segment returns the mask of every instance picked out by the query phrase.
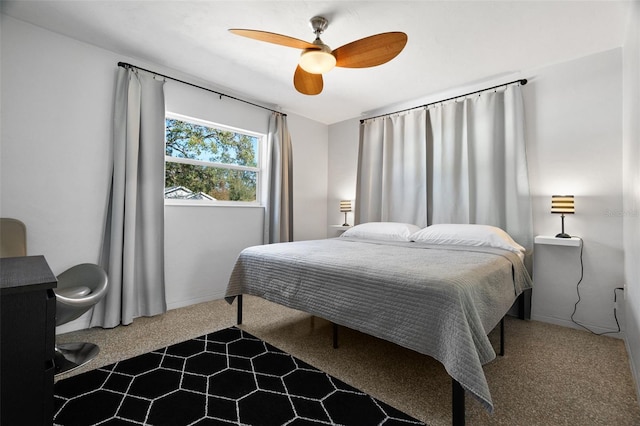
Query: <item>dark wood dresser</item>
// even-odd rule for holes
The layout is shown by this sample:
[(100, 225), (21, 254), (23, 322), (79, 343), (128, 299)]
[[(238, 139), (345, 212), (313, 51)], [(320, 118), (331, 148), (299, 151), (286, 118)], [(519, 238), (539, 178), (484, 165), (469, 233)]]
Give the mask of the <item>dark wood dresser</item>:
[(55, 318), (56, 300), (53, 290), (57, 285), (57, 280), (43, 256), (25, 256), (27, 257), (0, 258), (0, 422), (3, 426), (24, 425), (51, 425), (53, 417), (53, 400), (55, 331)]

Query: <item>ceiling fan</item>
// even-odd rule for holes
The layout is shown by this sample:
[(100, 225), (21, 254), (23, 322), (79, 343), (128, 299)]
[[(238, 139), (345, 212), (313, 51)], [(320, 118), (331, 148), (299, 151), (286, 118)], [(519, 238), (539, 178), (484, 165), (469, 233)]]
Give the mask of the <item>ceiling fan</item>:
[(344, 45), (334, 50), (322, 42), (320, 36), (328, 26), (328, 20), (323, 17), (317, 16), (310, 19), (310, 25), (316, 37), (313, 43), (283, 35), (264, 31), (247, 29), (228, 29), (234, 34), (262, 41), (299, 49), (303, 49), (298, 65), (294, 74), (294, 86), (300, 93), (308, 95), (317, 95), (323, 90), (323, 80), (322, 75), (335, 67), (356, 68), (362, 68), (371, 67), (383, 64), (396, 57), (403, 49), (407, 42), (407, 35), (402, 32), (386, 32), (367, 37)]

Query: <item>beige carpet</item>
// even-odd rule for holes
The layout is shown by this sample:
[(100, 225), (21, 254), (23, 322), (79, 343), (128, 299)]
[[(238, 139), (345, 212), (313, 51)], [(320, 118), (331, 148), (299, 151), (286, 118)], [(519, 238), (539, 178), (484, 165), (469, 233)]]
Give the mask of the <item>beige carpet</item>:
[[(508, 317), (506, 321), (506, 354), (486, 365), (485, 370), (495, 406), (495, 413), (490, 416), (472, 396), (466, 396), (467, 425), (640, 425), (640, 410), (623, 340), (534, 321), (523, 321)], [(340, 349), (332, 349), (331, 325), (327, 321), (256, 298), (245, 295), (243, 329), (407, 413), (431, 425), (451, 425), (451, 380), (439, 363), (431, 358), (349, 329), (339, 328)], [(86, 366), (58, 379), (75, 374), (234, 325), (236, 312), (235, 307), (219, 300), (174, 310), (157, 317), (136, 319), (132, 325), (115, 328), (82, 330), (58, 336), (58, 342), (87, 341), (96, 343), (102, 348), (99, 357)], [(497, 349), (499, 336), (496, 330), (489, 335)]]

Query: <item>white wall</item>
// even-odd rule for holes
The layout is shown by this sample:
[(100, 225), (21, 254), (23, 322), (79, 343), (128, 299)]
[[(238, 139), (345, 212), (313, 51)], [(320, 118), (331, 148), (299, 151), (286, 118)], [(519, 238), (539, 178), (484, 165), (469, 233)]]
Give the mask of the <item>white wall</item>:
[(100, 250), (110, 177), (109, 166), (113, 96), (117, 55), (54, 34), (1, 15), (2, 49), (1, 65), (2, 111), (1, 124), (0, 215), (21, 219), (27, 225), (27, 247), (29, 255), (44, 254), (55, 275), (77, 263), (97, 261)]
[[(622, 218), (615, 214), (608, 215), (607, 211), (620, 211), (622, 207), (621, 111), (622, 99), (621, 66), (621, 50), (617, 49), (587, 57), (517, 74), (502, 82), (526, 77), (530, 82), (523, 87), (526, 119), (526, 135), (531, 189), (533, 197), (534, 234), (554, 235), (560, 231), (560, 218), (549, 213), (551, 195), (557, 193), (575, 194), (577, 214), (566, 219), (566, 232), (584, 237), (585, 276), (581, 285), (582, 300), (575, 318), (600, 331), (614, 329), (613, 308), (613, 287), (623, 284), (622, 241)], [(576, 286), (580, 269), (578, 252), (536, 247), (541, 252), (534, 273), (533, 319), (572, 326), (569, 320), (576, 298)], [(355, 171), (357, 166), (358, 132), (359, 121), (354, 119), (330, 125), (328, 211), (330, 223), (340, 220), (335, 211), (336, 200), (355, 193)], [(418, 99), (412, 104), (397, 105), (370, 113), (374, 115), (431, 102), (501, 83), (485, 82), (485, 84)]]
[(262, 244), (264, 211), (261, 207), (194, 207), (173, 205), (165, 207), (165, 271), (167, 307), (171, 309), (205, 301), (222, 298), (236, 258), (241, 250), (249, 246)]
[(289, 129), (291, 135), (294, 160), (293, 170), (294, 206), (294, 226), (293, 235), (295, 241), (327, 238), (326, 222), (328, 157), (327, 150), (328, 126), (294, 114), (289, 114), (287, 118)]
[[(328, 185), (330, 190), (327, 200), (327, 215), (329, 225), (342, 225), (345, 220), (345, 214), (339, 211), (339, 200), (355, 200), (355, 195), (359, 141), (359, 120), (353, 119), (329, 126), (329, 141), (328, 150), (330, 170), (328, 177)], [(340, 236), (340, 232), (334, 228), (329, 228), (328, 237)], [(354, 225), (354, 212), (349, 212), (346, 217), (348, 224)]]
[[(613, 288), (623, 286), (622, 217), (616, 213), (622, 210), (622, 141), (621, 125), (622, 103), (622, 49), (616, 49), (532, 71), (532, 78), (524, 92), (527, 123), (528, 156), (534, 214), (534, 233), (552, 236), (561, 231), (560, 216), (550, 214), (550, 195), (555, 194), (575, 194), (576, 214), (566, 216), (566, 233), (584, 238), (584, 277), (580, 285), (581, 300), (574, 318), (597, 332), (616, 330), (613, 314)], [(533, 319), (571, 326), (570, 318), (576, 298), (576, 286), (580, 276), (580, 250), (576, 248), (536, 245), (534, 257)]]
[(640, 166), (640, 110), (640, 2), (635, 1), (632, 5), (623, 52), (623, 82), (624, 86), (623, 105), (623, 171), (624, 201), (622, 215), (623, 219), (625, 258), (625, 271), (626, 285), (625, 296), (626, 340), (632, 368), (636, 381), (637, 391), (640, 396), (640, 260)]
[[(28, 255), (44, 254), (55, 275), (80, 262), (98, 262), (104, 224), (110, 177), (109, 169), (113, 99), (117, 62), (124, 61), (243, 98), (250, 99), (158, 66), (78, 42), (1, 14), (2, 47), (1, 82), (2, 98), (2, 137), (0, 149), (0, 216), (18, 218), (26, 223), (28, 230)], [(262, 242), (263, 209), (259, 207), (206, 207), (166, 206), (165, 210), (166, 292), (168, 308), (172, 308), (222, 297), (234, 261), (242, 248)], [(288, 121), (292, 138), (294, 161), (294, 238), (299, 239), (325, 238), (326, 234), (327, 126), (289, 113)], [(165, 86), (167, 110), (247, 130), (266, 133), (269, 115), (268, 111), (168, 80)], [(58, 332), (87, 327), (89, 317), (85, 316), (70, 324), (59, 328)]]

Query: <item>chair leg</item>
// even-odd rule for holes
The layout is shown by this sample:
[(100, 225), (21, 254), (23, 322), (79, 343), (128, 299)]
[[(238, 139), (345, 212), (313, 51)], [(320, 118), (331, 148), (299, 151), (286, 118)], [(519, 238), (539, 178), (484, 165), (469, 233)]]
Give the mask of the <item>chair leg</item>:
[(99, 347), (93, 343), (81, 342), (79, 343), (56, 344), (55, 349), (55, 375), (61, 374), (75, 369), (84, 365), (95, 358), (99, 352)]

